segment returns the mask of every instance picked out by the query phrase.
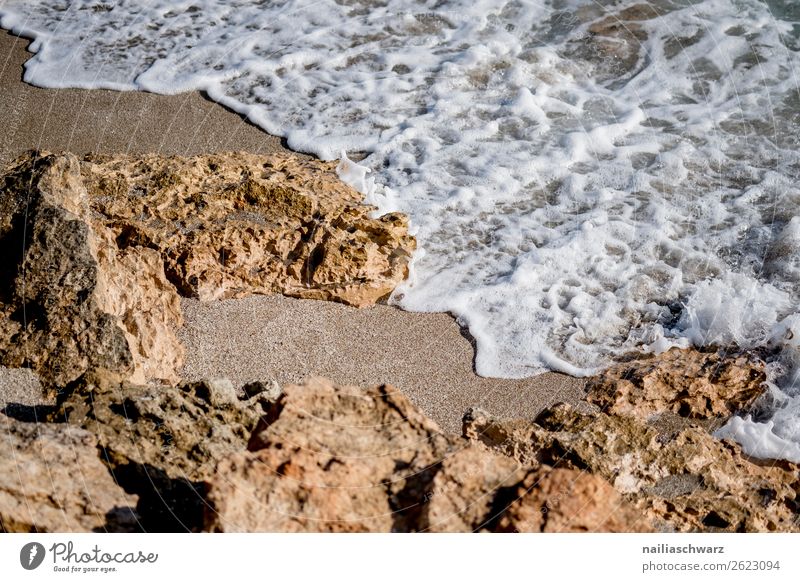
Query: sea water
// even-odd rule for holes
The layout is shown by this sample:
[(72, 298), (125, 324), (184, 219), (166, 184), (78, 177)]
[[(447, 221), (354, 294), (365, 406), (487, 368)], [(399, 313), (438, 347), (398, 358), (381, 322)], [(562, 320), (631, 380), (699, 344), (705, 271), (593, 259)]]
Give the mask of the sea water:
[[(34, 39), (24, 80), (38, 86), (143, 90), (166, 94), (200, 90), (273, 134), (285, 137), (290, 148), (341, 161), (340, 174), (382, 211), (407, 212), (419, 243), (409, 278), (392, 296), (392, 303), (412, 311), (451, 311), (477, 340), (476, 371), (482, 375), (517, 379), (553, 369), (578, 376), (594, 373), (629, 351), (662, 351), (672, 346), (717, 344), (770, 350), (770, 398), (756, 418), (735, 418), (719, 434), (737, 438), (752, 454), (800, 460), (800, 103), (797, 75), (800, 63), (800, 3), (789, 0), (656, 0), (648, 2), (601, 0), (292, 0), (282, 2), (229, 0), (0, 0), (1, 26)], [(356, 165), (346, 155), (366, 156)]]

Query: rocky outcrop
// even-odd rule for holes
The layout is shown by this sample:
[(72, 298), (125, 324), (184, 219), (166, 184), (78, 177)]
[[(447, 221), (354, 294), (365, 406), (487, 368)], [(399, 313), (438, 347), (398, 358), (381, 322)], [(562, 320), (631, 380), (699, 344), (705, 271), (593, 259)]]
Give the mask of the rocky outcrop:
[[(337, 387), (321, 379), (302, 386), (291, 386), (264, 417), (250, 439), (247, 451), (222, 460), (208, 486), (206, 528), (215, 531), (488, 531), (526, 527), (540, 531), (593, 531), (597, 529), (636, 530), (639, 526), (624, 519), (635, 518), (625, 502), (594, 482), (588, 486), (575, 471), (550, 475), (547, 468), (536, 468), (536, 477), (512, 459), (488, 451), (484, 446), (444, 434), (404, 396), (387, 385), (371, 388)], [(579, 506), (561, 505), (562, 517), (547, 524), (527, 524), (528, 516), (543, 509), (552, 493), (570, 477), (579, 478), (571, 488), (583, 501), (584, 515), (575, 514), (571, 525), (565, 513)]]
[(605, 480), (597, 475), (589, 474), (581, 470), (543, 467), (538, 471), (529, 472), (521, 483), (510, 491), (514, 500), (500, 516), (496, 528), (498, 532), (529, 533), (573, 533), (596, 532), (620, 532), (639, 533), (652, 531), (649, 521), (626, 502), (620, 494)]
[(505, 498), (505, 493), (515, 487), (526, 476), (526, 471), (512, 459), (487, 453), (485, 448), (454, 442), (453, 451), (443, 458), (439, 468), (422, 498), (426, 520), (415, 529), (440, 532), (454, 532), (477, 531), (492, 527), (497, 515), (516, 500)]
[[(388, 385), (364, 389), (316, 380), (281, 390), (272, 383), (251, 383), (238, 393), (226, 379), (182, 384), (175, 387), (133, 385), (105, 372), (84, 375), (61, 396), (46, 425), (24, 424), (7, 420), (6, 463), (25, 461), (26, 470), (36, 466), (35, 453), (46, 466), (63, 455), (65, 465), (96, 476), (97, 499), (122, 497), (136, 505), (137, 527), (147, 531), (305, 531), (309, 532), (404, 531), (450, 532), (713, 531), (798, 531), (800, 470), (788, 462), (759, 462), (744, 456), (737, 444), (715, 438), (693, 410), (656, 410), (649, 414), (609, 413), (557, 405), (546, 409), (535, 421), (494, 419), (479, 409), (469, 411), (464, 420), (464, 439), (444, 433), (403, 395)], [(57, 485), (68, 493), (48, 497), (41, 493), (43, 481), (25, 490), (30, 475), (15, 484), (10, 464), (0, 491), (0, 511), (5, 529), (49, 529), (53, 505), (85, 520), (62, 526), (71, 530), (95, 528), (124, 529), (115, 506), (103, 511), (78, 498), (71, 472)], [(34, 506), (42, 515), (20, 517), (21, 507)], [(44, 442), (50, 452), (32, 452), (31, 442)], [(704, 399), (688, 399), (701, 410), (709, 410)], [(658, 401), (668, 409), (675, 403), (666, 397)]]
[(361, 195), (338, 179), (333, 165), (288, 154), (259, 155), (234, 153), (185, 158), (158, 156), (93, 156), (83, 161), (81, 168), (93, 210), (114, 233), (120, 246), (153, 248), (160, 254), (167, 275), (182, 295), (206, 300), (239, 297), (255, 293), (281, 293), (295, 297), (332, 300), (358, 306), (369, 305), (388, 295), (407, 274), (407, 264), (416, 241), (407, 233), (407, 219), (396, 212), (376, 218), (369, 217), (374, 208), (363, 204)]
[(51, 419), (95, 434), (104, 460), (120, 484), (140, 497), (139, 509), (144, 528), (150, 531), (197, 530), (201, 527), (203, 499), (202, 481), (212, 475), (218, 461), (233, 453), (243, 451), (258, 420), (275, 396), (250, 385), (250, 396), (244, 395), (240, 399), (229, 380), (219, 380), (183, 383), (175, 387), (143, 386), (122, 382), (100, 374), (81, 378), (80, 385), (59, 404)]
[(765, 390), (766, 372), (764, 363), (749, 355), (712, 351), (673, 348), (661, 354), (618, 364), (591, 378), (587, 386), (587, 400), (610, 414), (625, 414), (644, 419), (653, 414), (668, 411), (683, 417), (698, 419), (726, 419), (736, 412), (748, 409)]
[(210, 483), (208, 499), (211, 505), (207, 524), (210, 529), (228, 531), (371, 531), (411, 530), (422, 518), (423, 501), (442, 460), (451, 450), (453, 443), (434, 423), (423, 415), (402, 395), (385, 386), (363, 391), (357, 388), (338, 388), (321, 380), (302, 386), (287, 387), (278, 403), (253, 434), (247, 452), (224, 459)]
[(179, 297), (166, 278), (158, 252), (148, 247), (119, 248), (113, 232), (96, 220), (90, 205), (90, 198), (81, 175), (81, 163), (73, 156), (42, 156), (31, 154), (20, 159), (0, 180), (0, 246), (4, 249), (0, 264), (0, 360), (8, 367), (28, 367), (34, 370), (47, 388), (64, 388), (88, 370), (105, 369), (140, 382), (151, 379), (172, 382), (177, 380), (176, 369), (183, 361), (183, 351), (172, 329), (181, 323)]
[(136, 530), (138, 517), (134, 510), (138, 500), (135, 496), (126, 494), (114, 481), (98, 455), (96, 436), (79, 428), (60, 425), (25, 423), (0, 415), (0, 483), (0, 532), (131, 531)]
[(465, 446), (462, 442), (462, 448), (443, 461), (441, 470), (434, 479), (432, 488), (426, 497), (428, 526), (426, 531), (451, 532), (489, 531), (511, 533), (645, 532), (652, 531), (649, 522), (633, 509), (611, 485), (601, 477), (573, 469), (556, 469), (540, 464), (537, 469), (489, 454), (484, 447)]
[(464, 435), (530, 466), (546, 466), (582, 471), (605, 480), (628, 501), (641, 511), (641, 515), (658, 529), (669, 531), (797, 531), (800, 506), (800, 474), (796, 465), (778, 461), (760, 462), (746, 457), (736, 443), (717, 439), (695, 423), (668, 413), (652, 416), (646, 421), (631, 415), (611, 415), (600, 412), (584, 413), (562, 404), (546, 410), (534, 422), (498, 420), (475, 408), (465, 416)]
[(187, 477), (195, 480), (211, 474), (217, 461), (229, 453), (243, 449), (269, 401), (258, 394), (240, 399), (230, 381), (224, 379), (182, 383), (174, 388), (130, 384), (101, 376), (90, 376), (82, 380), (79, 387), (63, 399), (50, 419), (78, 426), (95, 434), (108, 459), (115, 465), (131, 462), (162, 468), (170, 477)]
[(405, 276), (415, 242), (402, 215), (392, 213), (373, 219), (360, 194), (337, 179), (332, 165), (284, 154), (269, 155), (223, 154), (186, 158), (159, 156), (76, 156), (32, 152), (20, 158), (0, 179), (0, 246), (6, 251), (0, 259), (0, 364), (34, 369), (48, 388), (64, 388), (88, 371), (107, 370), (138, 384), (153, 380), (174, 385), (184, 354), (173, 330), (182, 323), (178, 294), (207, 300), (276, 292), (303, 298), (335, 300), (358, 306), (369, 305), (389, 294)]

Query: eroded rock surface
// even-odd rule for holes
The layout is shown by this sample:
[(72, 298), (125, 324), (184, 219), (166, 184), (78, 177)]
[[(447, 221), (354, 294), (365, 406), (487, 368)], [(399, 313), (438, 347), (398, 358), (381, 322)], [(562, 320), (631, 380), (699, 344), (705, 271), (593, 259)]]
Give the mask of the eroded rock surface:
[(364, 391), (358, 388), (339, 388), (320, 380), (304, 386), (287, 387), (277, 405), (261, 423), (250, 440), (249, 451), (223, 460), (211, 482), (208, 497), (212, 507), (208, 515), (210, 528), (227, 531), (373, 531), (410, 530), (419, 522), (424, 499), (442, 460), (452, 450), (453, 442), (403, 396), (390, 387), (379, 387)]
[(118, 482), (141, 498), (139, 510), (146, 530), (197, 530), (201, 527), (203, 499), (202, 480), (211, 476), (218, 461), (233, 453), (245, 450), (248, 439), (259, 418), (270, 404), (270, 396), (260, 392), (240, 400), (230, 381), (222, 380), (182, 383), (176, 387), (144, 386), (119, 381), (100, 375), (82, 379), (79, 387), (63, 400), (51, 418), (87, 430), (95, 435), (105, 460)]
[(475, 408), (465, 416), (464, 434), (529, 466), (546, 466), (583, 471), (603, 479), (632, 504), (657, 528), (670, 531), (797, 531), (800, 506), (800, 474), (796, 465), (781, 461), (757, 461), (747, 458), (736, 443), (717, 439), (700, 426), (669, 413), (653, 416), (647, 421), (631, 415), (611, 415), (600, 412), (582, 413), (562, 403), (544, 411), (535, 422), (498, 420)]
[(183, 362), (183, 350), (172, 330), (182, 322), (178, 294), (166, 278), (158, 252), (148, 247), (119, 248), (114, 233), (96, 220), (81, 173), (81, 162), (73, 156), (42, 156), (31, 154), (22, 158), (0, 178), (0, 291), (0, 360), (8, 367), (28, 367), (34, 370), (47, 388), (64, 388), (88, 370), (105, 369), (140, 382), (147, 380), (177, 381), (176, 370)]
[(765, 390), (766, 372), (764, 363), (751, 356), (714, 351), (673, 348), (661, 354), (616, 365), (590, 379), (587, 388), (587, 400), (610, 414), (629, 414), (645, 419), (652, 414), (667, 411), (683, 417), (698, 419), (724, 419), (741, 410), (747, 410)]
[(358, 306), (370, 305), (390, 293), (405, 276), (415, 241), (407, 232), (407, 218), (395, 213), (373, 219), (360, 194), (337, 179), (332, 165), (288, 155), (219, 154), (189, 158), (157, 156), (77, 156), (32, 152), (18, 159), (0, 179), (0, 301), (0, 364), (34, 369), (47, 387), (62, 389), (87, 372), (106, 369), (138, 384), (153, 380), (175, 385), (184, 354), (173, 330), (182, 323), (178, 294), (207, 300), (277, 292), (296, 297), (334, 300)]
[[(77, 430), (88, 459), (66, 457), (69, 468), (91, 462), (110, 471), (113, 481), (99, 474), (95, 483), (113, 497), (117, 483), (137, 498), (138, 527), (147, 531), (419, 531), (442, 532), (494, 531), (511, 532), (647, 531), (797, 531), (800, 487), (798, 466), (785, 462), (755, 461), (743, 455), (737, 444), (711, 436), (706, 421), (683, 409), (684, 417), (671, 411), (671, 399), (658, 400), (665, 409), (646, 414), (578, 410), (562, 404), (547, 408), (535, 421), (495, 419), (477, 408), (465, 415), (463, 438), (447, 434), (390, 385), (363, 389), (316, 380), (281, 390), (271, 383), (251, 383), (239, 395), (227, 380), (186, 383), (174, 387), (133, 385), (110, 374), (87, 374), (62, 395), (50, 420), (63, 422), (40, 426), (59, 443)], [(18, 489), (7, 499), (0, 498), (0, 515), (12, 515), (21, 494)], [(9, 440), (6, 459), (25, 458), (27, 444)], [(699, 410), (708, 410), (706, 399), (688, 399)], [(34, 521), (14, 518), (14, 529)], [(93, 513), (79, 505), (72, 513)], [(42, 503), (34, 489), (34, 505)]]
[(134, 510), (137, 504), (136, 496), (127, 494), (114, 481), (98, 455), (96, 436), (80, 428), (53, 424), (22, 423), (0, 415), (0, 489), (0, 531), (23, 532), (135, 531), (139, 519)]
[(553, 468), (544, 466), (538, 471), (531, 471), (511, 492), (514, 500), (501, 515), (496, 530), (501, 532), (544, 533), (623, 532), (645, 532), (652, 531), (650, 523), (641, 513), (637, 511), (602, 477), (576, 469)]
[(406, 217), (394, 213), (371, 219), (372, 207), (363, 204), (361, 195), (338, 179), (333, 165), (288, 154), (261, 155), (234, 153), (187, 158), (156, 156), (92, 156), (80, 165), (93, 210), (114, 233), (120, 246), (153, 248), (161, 255), (167, 275), (183, 295), (205, 300), (240, 297), (255, 293), (278, 293), (301, 298), (334, 300), (357, 306), (366, 306), (389, 294), (404, 277), (416, 241), (408, 234)]
[[(216, 531), (475, 531), (521, 527), (526, 512), (541, 511), (550, 491), (540, 489), (540, 483), (553, 483), (559, 475), (536, 480), (518, 462), (487, 450), (483, 445), (443, 434), (435, 423), (423, 415), (406, 397), (387, 385), (366, 389), (335, 386), (321, 379), (302, 386), (289, 386), (252, 435), (247, 452), (231, 456), (220, 463), (208, 486), (206, 528)], [(590, 519), (573, 515), (579, 526), (569, 526), (567, 518), (552, 521), (550, 532), (566, 527), (568, 531), (604, 529), (634, 529), (638, 526), (623, 522), (629, 508), (624, 500), (606, 496), (607, 490), (598, 489), (582, 498), (588, 503)], [(618, 510), (619, 521), (601, 518), (601, 514), (609, 516)], [(510, 507), (524, 507), (520, 515), (508, 513)], [(576, 486), (582, 491), (588, 489), (580, 483)]]

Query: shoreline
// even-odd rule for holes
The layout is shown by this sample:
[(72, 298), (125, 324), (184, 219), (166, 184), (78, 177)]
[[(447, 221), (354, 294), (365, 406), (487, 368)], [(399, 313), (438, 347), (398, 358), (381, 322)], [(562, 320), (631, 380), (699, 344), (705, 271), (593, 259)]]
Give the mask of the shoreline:
[(121, 92), (109, 90), (59, 89), (42, 89), (25, 83), (22, 79), (24, 63), (33, 55), (27, 51), (30, 40), (0, 29), (0, 83), (5, 97), (0, 102), (0, 116), (7, 130), (0, 146), (0, 165), (6, 166), (25, 150), (70, 151), (75, 154), (98, 153), (162, 153), (188, 156), (197, 154), (239, 150), (255, 153), (267, 153), (284, 150), (281, 139), (264, 132), (239, 115), (195, 92), (171, 96), (142, 92)]
[[(204, 303), (184, 301), (185, 323), (179, 333), (188, 351), (183, 375), (188, 379), (228, 376), (236, 383), (272, 375), (280, 382), (294, 383), (323, 374), (338, 382), (363, 386), (388, 383), (401, 390), (447, 431), (460, 432), (462, 414), (471, 406), (480, 406), (501, 417), (531, 418), (559, 400), (578, 405), (582, 398), (586, 381), (553, 372), (522, 380), (481, 378), (473, 370), (474, 348), (450, 314), (409, 313), (387, 305), (358, 309), (328, 302), (300, 300), (276, 295)], [(29, 58), (28, 40), (6, 32), (0, 35), (0, 50), (3, 54), (0, 81), (5, 97), (0, 104), (0, 118), (8, 130), (0, 148), (0, 163), (5, 167), (26, 149), (68, 150), (77, 153), (158, 153), (184, 155), (238, 150), (259, 153), (286, 151), (280, 138), (270, 136), (243, 118), (197, 93), (163, 96), (150, 93), (71, 89), (41, 89), (22, 82), (23, 63)], [(13, 402), (32, 403), (30, 383), (18, 381), (19, 373), (0, 368), (1, 406)], [(273, 341), (278, 330), (290, 340)]]
[(9, 454), (0, 459), (0, 531), (211, 532), (797, 532), (797, 460), (753, 459), (734, 433), (717, 430), (755, 410), (767, 391), (768, 363), (758, 353), (720, 348), (674, 348), (621, 361), (585, 380), (551, 372), (523, 380), (486, 379), (475, 374), (475, 342), (449, 313), (411, 313), (381, 302), (403, 278), (415, 246), (406, 217), (392, 213), (372, 218), (360, 195), (337, 180), (334, 164), (288, 154), (282, 143), (196, 93), (168, 97), (134, 92), (35, 89), (20, 81), (25, 45), (6, 35), (7, 55), (0, 76), (5, 96), (0, 113), (9, 132), (1, 156), (23, 156), (4, 180), (2, 239), (9, 251), (4, 261), (2, 363), (30, 369), (0, 368), (0, 436)]
[(552, 372), (522, 380), (482, 378), (473, 370), (474, 348), (452, 316), (446, 313), (426, 314), (406, 312), (386, 304), (358, 309), (337, 303), (298, 299), (272, 295), (210, 302), (182, 299), (185, 322), (177, 334), (187, 353), (186, 363), (181, 374), (187, 380), (221, 377), (229, 378), (236, 387), (250, 381), (273, 379), (281, 385), (298, 384), (311, 377), (326, 377), (334, 383), (364, 387), (389, 384), (399, 389), (445, 430), (452, 433), (460, 433), (462, 416), (467, 409), (478, 406), (499, 417), (532, 419), (544, 409), (560, 401), (581, 407), (586, 380)]

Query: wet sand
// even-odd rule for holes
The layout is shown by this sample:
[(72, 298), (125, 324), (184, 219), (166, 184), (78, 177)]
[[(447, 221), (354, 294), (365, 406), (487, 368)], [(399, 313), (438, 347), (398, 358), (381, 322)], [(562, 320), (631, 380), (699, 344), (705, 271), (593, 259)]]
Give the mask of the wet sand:
[(386, 305), (358, 309), (334, 303), (287, 298), (280, 296), (256, 296), (250, 298), (215, 302), (182, 301), (186, 322), (179, 335), (187, 350), (187, 361), (183, 373), (187, 378), (228, 377), (237, 385), (259, 379), (273, 379), (281, 384), (298, 382), (309, 376), (325, 376), (336, 382), (365, 386), (384, 383), (392, 384), (404, 392), (444, 428), (458, 433), (463, 412), (473, 406), (480, 406), (499, 416), (532, 418), (543, 408), (560, 401), (577, 403), (583, 394), (583, 382), (565, 375), (551, 373), (524, 380), (503, 380), (483, 378), (473, 372), (474, 346), (450, 315), (409, 313)]

